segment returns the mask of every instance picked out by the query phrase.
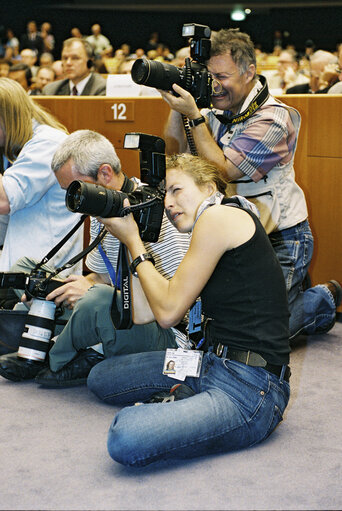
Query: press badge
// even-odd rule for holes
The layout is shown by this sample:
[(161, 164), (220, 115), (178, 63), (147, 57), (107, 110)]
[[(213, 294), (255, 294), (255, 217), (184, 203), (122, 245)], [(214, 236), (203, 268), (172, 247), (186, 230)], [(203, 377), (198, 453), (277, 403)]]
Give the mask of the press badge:
[(163, 374), (164, 374), (172, 378), (184, 381), (187, 376), (195, 377), (199, 377), (203, 356), (203, 351), (190, 350), (182, 349), (183, 348), (173, 349), (169, 348), (166, 350), (163, 369)]

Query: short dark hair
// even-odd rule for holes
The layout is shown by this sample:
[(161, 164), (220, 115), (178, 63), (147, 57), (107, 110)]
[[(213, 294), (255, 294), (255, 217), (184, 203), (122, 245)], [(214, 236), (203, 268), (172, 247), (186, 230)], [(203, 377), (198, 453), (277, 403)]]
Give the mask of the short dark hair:
[(21, 71), (25, 71), (25, 75), (28, 85), (31, 85), (32, 79), (32, 72), (29, 66), (23, 63), (19, 63), (10, 67), (9, 72)]

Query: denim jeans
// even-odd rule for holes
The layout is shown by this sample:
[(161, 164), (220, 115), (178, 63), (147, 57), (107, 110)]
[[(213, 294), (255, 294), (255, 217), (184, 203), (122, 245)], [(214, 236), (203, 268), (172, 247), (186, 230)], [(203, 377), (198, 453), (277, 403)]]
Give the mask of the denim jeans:
[(76, 355), (79, 350), (102, 343), (104, 357), (148, 351), (164, 350), (168, 348), (177, 348), (177, 343), (172, 329), (162, 329), (156, 321), (142, 325), (133, 325), (130, 329), (116, 330), (111, 319), (111, 305), (113, 297), (113, 288), (104, 284), (97, 284), (90, 288), (86, 294), (78, 300), (67, 324), (58, 337), (49, 354), (49, 361), (51, 370), (58, 371)]
[(303, 283), (309, 268), (313, 253), (313, 236), (308, 221), (304, 221), (294, 227), (270, 234), (269, 238), (281, 264), (286, 283), (290, 316), (289, 323), (291, 340), (300, 334), (310, 334), (321, 333), (329, 329), (335, 320), (336, 308), (333, 297), (329, 289), (323, 285), (317, 285), (311, 288), (303, 290)]
[[(167, 403), (149, 403), (123, 408), (115, 417), (111, 425), (108, 436), (108, 452), (114, 460), (125, 465), (134, 466), (143, 466), (159, 460), (172, 459), (186, 459), (209, 454), (226, 452), (251, 446), (267, 438), (281, 420), (285, 408), (288, 402), (290, 390), (287, 382), (260, 368), (247, 366), (241, 363), (218, 357), (210, 352), (204, 354), (200, 378), (187, 377), (184, 383), (192, 388), (196, 394), (186, 399)], [(165, 352), (150, 352), (109, 358), (93, 367), (88, 378), (88, 386), (99, 398), (108, 403), (120, 406), (148, 400), (154, 394), (163, 390), (168, 390), (179, 381), (162, 374)]]

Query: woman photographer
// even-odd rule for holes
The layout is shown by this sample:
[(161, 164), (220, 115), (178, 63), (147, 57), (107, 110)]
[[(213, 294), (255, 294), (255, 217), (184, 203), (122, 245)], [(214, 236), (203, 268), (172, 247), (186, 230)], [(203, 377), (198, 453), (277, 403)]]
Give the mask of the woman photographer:
[[(40, 260), (68, 233), (78, 220), (78, 216), (68, 211), (65, 205), (65, 192), (61, 189), (51, 168), (51, 160), (57, 148), (67, 136), (66, 128), (32, 99), (16, 81), (6, 78), (0, 78), (0, 148), (1, 154), (0, 163), (1, 169), (0, 182), (0, 215), (2, 219), (8, 214), (8, 224), (4, 234), (3, 249), (0, 261), (0, 271), (9, 271), (19, 258), (25, 256)], [(69, 241), (51, 262), (52, 265), (61, 265), (82, 249), (82, 234), (80, 233)]]
[[(225, 185), (218, 170), (208, 162), (188, 154), (167, 157), (165, 210), (170, 220), (180, 232), (193, 232), (190, 247), (173, 278), (168, 282), (156, 271), (151, 261), (140, 257), (145, 251), (132, 215), (122, 218), (102, 219), (106, 227), (128, 247), (142, 287), (157, 321), (164, 329), (177, 324), (200, 295), (204, 319), (204, 353), (199, 377), (187, 376), (183, 383), (163, 373), (165, 352), (144, 353), (110, 358), (93, 367), (88, 379), (88, 387), (99, 397), (108, 403), (121, 406), (138, 402), (146, 403), (121, 410), (116, 416), (109, 431), (108, 450), (113, 459), (125, 465), (142, 466), (162, 459), (187, 458), (248, 447), (264, 440), (282, 419), (282, 415), (289, 399), (289, 356), (287, 299), (283, 275), (278, 261), (266, 234), (257, 217), (249, 210), (237, 206), (233, 199), (224, 199)], [(193, 394), (186, 399), (176, 400), (165, 403), (147, 403), (158, 392), (172, 390), (174, 385), (180, 383), (183, 396)]]

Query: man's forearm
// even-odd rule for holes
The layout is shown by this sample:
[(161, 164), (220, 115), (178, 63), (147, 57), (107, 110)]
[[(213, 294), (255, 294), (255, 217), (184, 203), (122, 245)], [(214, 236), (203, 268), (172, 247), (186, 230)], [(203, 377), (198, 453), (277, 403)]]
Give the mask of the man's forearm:
[(164, 137), (166, 145), (166, 150), (167, 154), (175, 154), (182, 153), (187, 151), (187, 142), (183, 125), (181, 114), (175, 111), (171, 110), (164, 132)]

